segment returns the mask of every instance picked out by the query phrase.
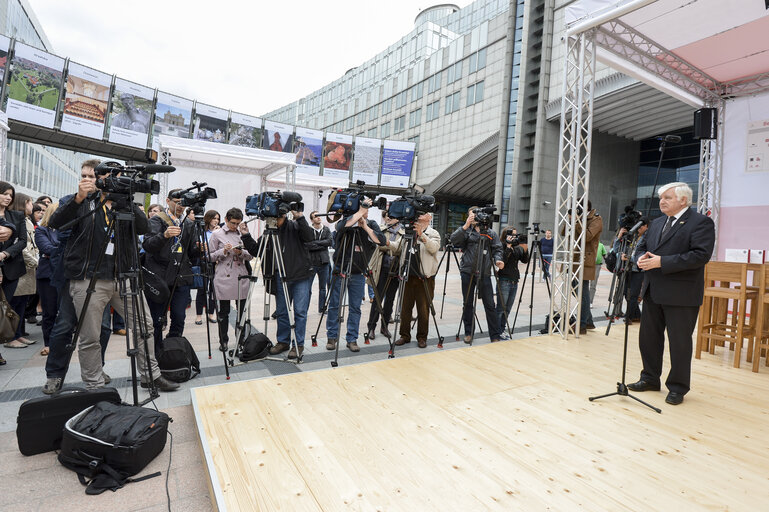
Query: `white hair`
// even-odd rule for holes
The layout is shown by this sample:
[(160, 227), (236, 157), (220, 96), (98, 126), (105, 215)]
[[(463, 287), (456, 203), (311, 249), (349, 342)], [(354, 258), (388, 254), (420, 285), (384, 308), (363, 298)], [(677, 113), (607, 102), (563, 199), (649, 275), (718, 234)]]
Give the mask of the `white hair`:
[(661, 196), (665, 192), (673, 188), (677, 199), (686, 198), (686, 206), (690, 206), (692, 203), (692, 198), (693, 192), (689, 185), (683, 182), (674, 182), (661, 186), (658, 190), (658, 195)]

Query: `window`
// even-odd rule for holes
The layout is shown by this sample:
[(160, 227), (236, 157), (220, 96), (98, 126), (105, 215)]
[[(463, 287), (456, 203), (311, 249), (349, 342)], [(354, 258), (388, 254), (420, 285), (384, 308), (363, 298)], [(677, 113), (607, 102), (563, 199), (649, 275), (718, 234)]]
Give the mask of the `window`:
[(409, 128), (413, 128), (420, 125), (421, 123), (421, 108), (420, 108), (413, 111), (409, 114)]
[(475, 53), (471, 54), (469, 58), (469, 73), (473, 73), (486, 67), (486, 48), (484, 48)]
[(349, 117), (348, 119), (347, 117), (345, 124), (346, 130), (350, 131), (354, 128), (354, 124), (355, 118), (353, 117)]
[(390, 136), (390, 122), (387, 122), (381, 125), (381, 136), (382, 138), (386, 138)]
[(462, 60), (447, 68), (447, 84), (450, 84), (462, 78)]
[(418, 151), (419, 147), (419, 135), (415, 135), (417, 136), (410, 137), (407, 141), (415, 143), (415, 151)]
[(378, 116), (378, 110), (379, 106), (377, 105), (373, 105), (369, 110), (369, 121), (375, 121)]
[(356, 115), (356, 125), (359, 126), (365, 124), (366, 120), (366, 114), (368, 114), (364, 111), (365, 112), (361, 112)]
[(420, 82), (412, 87), (412, 101), (420, 100), (423, 96), (424, 84), (424, 82)]
[(450, 114), (460, 109), (460, 92), (455, 93), (450, 95), (446, 97), (445, 112), (446, 115)]
[(395, 98), (395, 104), (396, 102), (395, 108), (397, 109), (402, 107), (406, 105), (407, 101), (407, 90), (405, 90), (398, 94)]
[(428, 80), (428, 93), (432, 93), (441, 88), (441, 72), (438, 72), (430, 77)]
[(470, 106), (483, 100), (484, 90), (484, 81), (481, 81), (468, 87), (467, 92), (467, 106)]
[(439, 116), (440, 100), (431, 103), (427, 105), (426, 119), (428, 122), (438, 118)]
[(399, 117), (394, 120), (394, 133), (399, 133), (404, 131), (405, 129), (405, 115)]
[(382, 105), (382, 115), (384, 115), (390, 113), (392, 109), (392, 98), (389, 98), (383, 102)]
[(375, 127), (368, 130), (367, 135), (368, 137), (375, 138), (377, 137), (377, 127)]

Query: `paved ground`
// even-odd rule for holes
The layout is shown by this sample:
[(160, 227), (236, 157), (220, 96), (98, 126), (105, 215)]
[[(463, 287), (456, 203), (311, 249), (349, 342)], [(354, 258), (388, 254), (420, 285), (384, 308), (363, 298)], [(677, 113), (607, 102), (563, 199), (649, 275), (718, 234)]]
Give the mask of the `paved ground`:
[[(54, 452), (25, 458), (19, 453), (14, 433), (19, 406), (27, 399), (42, 396), (41, 389), (45, 382), (44, 357), (38, 354), (43, 345), (40, 327), (29, 325), (30, 338), (39, 342), (24, 349), (1, 349), (9, 364), (0, 368), (0, 456), (4, 462), (0, 467), (0, 509), (7, 512), (59, 509), (84, 511), (91, 510), (129, 511), (148, 510), (167, 510), (165, 484), (166, 476), (173, 510), (195, 511), (210, 510), (211, 506), (192, 413), (190, 391), (191, 387), (225, 383), (225, 369), (221, 354), (216, 348), (216, 339), (212, 337), (213, 353), (209, 360), (205, 325), (195, 326), (194, 296), (193, 305), (188, 311), (185, 334), (197, 351), (202, 367), (202, 374), (183, 385), (179, 391), (161, 394), (153, 405), (169, 414), (174, 420), (169, 429), (173, 436), (171, 471), (165, 472), (169, 462), (169, 447), (147, 467), (146, 472), (163, 471), (162, 477), (130, 485), (115, 493), (108, 492), (98, 497), (86, 496), (75, 475), (57, 463)], [(303, 363), (299, 365), (276, 361), (260, 361), (230, 368), (231, 380), (244, 380), (296, 372), (331, 368), (334, 352), (325, 350), (325, 319), (318, 337), (318, 347), (311, 347), (309, 337), (319, 325), (320, 316), (318, 312), (316, 283), (308, 321), (308, 338)], [(455, 339), (461, 315), (462, 302), (459, 275), (451, 272), (446, 281), (441, 271), (436, 279), (436, 311), (440, 315), (445, 280), (446, 289), (443, 316), (438, 319), (438, 329), (444, 338), (444, 350), (462, 348), (464, 343)], [(107, 352), (105, 370), (113, 379), (112, 385), (118, 389), (125, 400), (132, 401), (129, 363), (125, 355), (125, 338), (113, 335)], [(369, 345), (364, 345), (362, 329), (359, 340), (361, 351), (354, 355), (342, 345), (339, 354), (339, 365), (355, 364), (387, 358), (388, 342), (381, 334)], [(533, 287), (532, 334), (536, 335), (543, 324), (550, 305), (546, 288), (537, 275)], [(529, 306), (532, 288), (530, 274), (526, 282), (518, 319), (514, 331), (514, 338), (529, 336)], [(592, 312), (598, 324), (606, 325), (603, 317), (612, 275), (605, 271), (601, 274)], [(396, 348), (396, 357), (438, 350), (438, 333), (432, 320), (427, 349), (417, 349), (415, 338), (410, 344)], [(257, 328), (262, 329), (263, 289), (256, 286), (253, 295), (252, 317)], [(66, 385), (82, 385), (76, 356), (69, 371)], [(489, 343), (482, 306), (479, 300), (479, 320), (484, 332), (476, 334), (475, 343)], [(368, 317), (370, 305), (367, 301), (363, 308), (363, 325)], [(274, 340), (275, 322), (271, 320), (267, 334)], [(511, 325), (519, 302), (518, 297), (510, 317)], [(587, 337), (600, 335), (600, 330), (590, 332)], [(147, 395), (140, 388), (139, 395), (143, 399)]]

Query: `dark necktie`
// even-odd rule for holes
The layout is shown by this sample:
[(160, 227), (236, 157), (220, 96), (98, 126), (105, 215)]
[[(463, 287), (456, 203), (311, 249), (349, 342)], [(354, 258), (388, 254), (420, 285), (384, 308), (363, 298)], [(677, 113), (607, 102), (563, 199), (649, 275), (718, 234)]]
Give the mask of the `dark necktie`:
[(672, 217), (668, 217), (668, 219), (662, 231), (661, 238), (664, 238), (665, 234), (669, 231), (673, 224), (675, 220), (675, 217), (671, 216)]

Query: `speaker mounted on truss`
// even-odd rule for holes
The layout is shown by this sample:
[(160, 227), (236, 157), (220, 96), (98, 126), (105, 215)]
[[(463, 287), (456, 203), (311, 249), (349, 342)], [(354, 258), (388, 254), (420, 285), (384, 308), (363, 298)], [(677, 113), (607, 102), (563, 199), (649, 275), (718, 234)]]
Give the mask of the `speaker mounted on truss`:
[(717, 139), (717, 108), (702, 108), (694, 112), (693, 135), (695, 140), (710, 139)]

